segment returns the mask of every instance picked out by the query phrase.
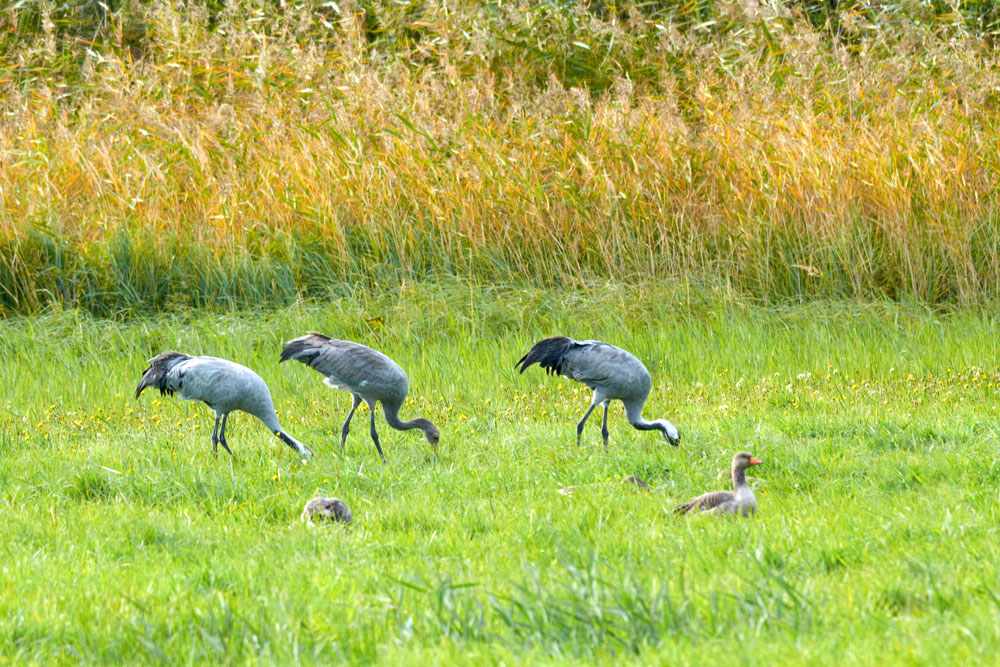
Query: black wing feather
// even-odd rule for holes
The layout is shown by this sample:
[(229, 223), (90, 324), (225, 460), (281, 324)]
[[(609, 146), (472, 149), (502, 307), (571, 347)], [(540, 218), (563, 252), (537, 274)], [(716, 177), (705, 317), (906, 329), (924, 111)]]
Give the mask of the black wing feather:
[(566, 354), (576, 344), (573, 340), (567, 337), (558, 336), (545, 339), (535, 344), (531, 350), (516, 363), (515, 367), (520, 366), (520, 373), (524, 372), (530, 365), (537, 363), (549, 373), (562, 374)]
[(281, 354), (279, 363), (284, 362), (290, 359), (294, 359), (308, 366), (312, 367), (312, 363), (322, 354), (322, 346), (332, 340), (330, 337), (315, 332), (311, 332), (305, 336), (290, 341), (283, 350)]
[(182, 361), (193, 358), (189, 355), (177, 352), (171, 351), (159, 355), (150, 360), (150, 366), (145, 370), (137, 387), (134, 397), (138, 398), (144, 389), (151, 386), (158, 389), (162, 395), (172, 395), (175, 391), (167, 385), (168, 373), (173, 366)]

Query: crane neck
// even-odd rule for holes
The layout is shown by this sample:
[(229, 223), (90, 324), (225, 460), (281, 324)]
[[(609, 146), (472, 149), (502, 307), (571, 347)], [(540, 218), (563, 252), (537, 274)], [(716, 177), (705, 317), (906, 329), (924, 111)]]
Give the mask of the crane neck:
[(263, 414), (254, 415), (273, 433), (282, 431), (281, 426), (276, 414), (272, 408), (270, 411)]
[(437, 430), (433, 423), (426, 419), (419, 417), (406, 421), (400, 419), (398, 414), (401, 404), (386, 404), (383, 400), (383, 408), (386, 421), (390, 427), (399, 430), (409, 430), (417, 428), (421, 429), (427, 438), (431, 440), (432, 434), (436, 436)]

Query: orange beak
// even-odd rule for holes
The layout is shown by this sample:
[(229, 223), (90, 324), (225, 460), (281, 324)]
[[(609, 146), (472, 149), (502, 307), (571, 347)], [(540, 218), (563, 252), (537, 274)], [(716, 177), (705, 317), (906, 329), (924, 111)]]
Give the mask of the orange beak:
[(763, 462), (755, 457), (751, 456), (750, 461), (750, 465), (755, 465), (762, 464)]

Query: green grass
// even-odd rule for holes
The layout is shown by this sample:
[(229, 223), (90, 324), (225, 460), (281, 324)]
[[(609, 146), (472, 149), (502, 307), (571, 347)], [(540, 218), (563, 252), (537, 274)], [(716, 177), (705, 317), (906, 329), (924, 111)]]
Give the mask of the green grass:
[[(831, 664), (993, 662), (1000, 646), (1000, 461), (997, 456), (997, 313), (991, 307), (934, 312), (908, 305), (824, 303), (777, 308), (666, 287), (599, 286), (587, 292), (484, 290), (444, 283), (263, 313), (186, 314), (115, 323), (68, 310), (0, 322), (0, 509), (0, 655), (12, 662), (329, 663), (336, 660), (438, 663), (610, 661), (700, 665), (709, 660)], [(316, 373), (300, 365), (277, 365), (280, 342), (311, 329), (366, 342), (394, 356), (410, 374), (412, 403), (403, 416), (427, 415), (443, 432), (437, 458), (419, 435), (380, 428), (389, 465), (381, 464), (363, 427), (353, 429), (344, 458), (334, 454), (350, 398), (325, 388)], [(682, 429), (681, 448), (627, 427), (619, 404), (612, 412), (610, 452), (600, 448), (599, 419), (588, 424), (582, 448), (574, 447), (574, 427), (589, 399), (574, 383), (532, 370), (519, 377), (512, 364), (536, 338), (560, 332), (622, 344), (643, 359), (655, 378), (646, 416), (670, 418)], [(236, 457), (211, 455), (212, 418), (206, 407), (154, 395), (132, 396), (146, 358), (167, 348), (231, 358), (257, 369), (269, 383), (284, 427), (317, 453), (307, 466), (249, 416), (235, 414), (228, 437)], [(762, 458), (759, 516), (743, 521), (668, 515), (675, 503), (724, 484), (716, 474), (742, 448)], [(318, 492), (346, 499), (356, 525), (308, 529), (297, 519), (303, 503)], [(618, 482), (636, 473), (653, 487), (648, 494)], [(596, 482), (566, 498), (558, 487)]]

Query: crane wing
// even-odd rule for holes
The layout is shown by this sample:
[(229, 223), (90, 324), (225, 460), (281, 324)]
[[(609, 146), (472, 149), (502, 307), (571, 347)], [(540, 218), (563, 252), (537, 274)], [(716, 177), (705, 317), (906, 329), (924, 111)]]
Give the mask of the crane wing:
[(325, 376), (327, 384), (356, 393), (378, 396), (386, 392), (398, 393), (401, 389), (404, 396), (407, 388), (407, 377), (398, 364), (382, 353), (357, 343), (329, 338), (321, 334), (311, 333), (289, 342), (283, 350), (280, 361), (294, 359), (311, 367)]
[(592, 387), (604, 385), (613, 380), (617, 379), (628, 367), (629, 357), (620, 349), (610, 345), (596, 341), (577, 342), (564, 356), (561, 374)]
[(531, 364), (538, 363), (540, 367), (544, 368), (547, 374), (552, 373), (561, 374), (565, 356), (577, 343), (568, 337), (558, 336), (541, 340), (532, 347), (515, 365), (523, 373)]
[(161, 395), (166, 394), (172, 395), (176, 389), (172, 376), (172, 371), (181, 363), (192, 358), (188, 355), (182, 353), (171, 351), (160, 354), (149, 360), (149, 367), (144, 371), (136, 390), (135, 395), (137, 399), (145, 388), (152, 387), (159, 389)]
[(541, 340), (515, 364), (522, 374), (531, 364), (537, 363), (549, 373), (562, 375), (581, 382), (598, 381), (607, 376), (615, 360), (613, 352), (617, 349), (609, 345), (595, 341), (576, 341), (567, 337), (558, 336)]
[(236, 400), (245, 390), (248, 383), (259, 379), (252, 371), (234, 362), (214, 357), (203, 356), (187, 359), (171, 368), (167, 375), (167, 380), (172, 388), (184, 399), (205, 401), (214, 404), (221, 401), (226, 402)]

